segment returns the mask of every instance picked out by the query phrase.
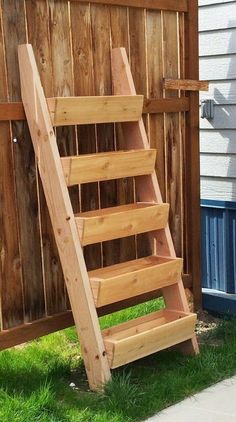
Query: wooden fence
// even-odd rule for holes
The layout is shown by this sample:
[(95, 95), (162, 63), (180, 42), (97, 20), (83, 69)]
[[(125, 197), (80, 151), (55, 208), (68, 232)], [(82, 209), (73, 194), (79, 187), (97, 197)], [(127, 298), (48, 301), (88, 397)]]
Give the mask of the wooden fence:
[[(163, 78), (179, 78), (198, 79), (197, 4), (197, 0), (95, 0), (91, 3), (85, 0), (1, 0), (0, 43), (0, 244), (1, 319), (0, 348), (2, 349), (38, 336), (73, 324), (57, 250), (40, 181), (36, 169), (36, 163), (21, 101), (17, 52), (17, 44), (32, 43), (46, 96), (91, 95), (104, 95), (112, 93), (110, 55), (112, 47), (125, 47), (129, 56), (137, 92), (145, 95), (144, 118), (151, 145), (158, 150), (156, 168), (163, 198), (171, 204), (170, 224), (177, 255), (184, 257), (185, 286), (192, 287), (196, 305), (200, 304), (199, 245), (200, 230), (199, 213), (199, 153), (198, 130), (198, 93), (186, 93), (163, 90)], [(101, 124), (94, 126), (67, 127), (56, 129), (61, 156), (122, 148), (123, 140), (118, 126)], [(74, 210), (86, 210), (134, 202), (133, 181), (128, 178), (116, 181), (96, 183), (70, 189)], [(148, 245), (145, 235), (85, 247), (86, 263), (89, 269), (135, 258), (148, 252)], [(122, 308), (125, 303), (119, 303), (100, 311), (104, 313)]]

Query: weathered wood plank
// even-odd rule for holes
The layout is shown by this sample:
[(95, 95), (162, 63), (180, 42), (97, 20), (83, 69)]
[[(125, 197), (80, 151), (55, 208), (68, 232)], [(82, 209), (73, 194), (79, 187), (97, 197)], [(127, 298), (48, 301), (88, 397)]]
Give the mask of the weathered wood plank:
[[(134, 8), (129, 8), (129, 25), (130, 47), (130, 63), (132, 75), (134, 82), (135, 88), (138, 94), (141, 94), (147, 97), (147, 76), (146, 59), (147, 61), (146, 52), (146, 34), (145, 15), (145, 11), (140, 9)], [(148, 239), (146, 234), (142, 234), (137, 237), (137, 256), (139, 257), (146, 256), (151, 254), (149, 247)], [(148, 128), (147, 122), (148, 124), (147, 116), (144, 116), (143, 120), (147, 131)], [(137, 33), (137, 27), (139, 28)]]
[[(162, 21), (161, 12), (157, 11), (147, 11), (146, 19), (147, 35), (147, 52), (148, 82), (148, 101), (150, 98), (150, 105), (147, 109), (151, 114), (153, 106), (154, 111), (158, 106), (160, 107), (164, 106), (165, 111), (174, 110), (170, 107), (174, 104), (171, 104), (172, 99), (163, 99), (163, 88), (161, 83), (163, 76), (163, 57), (162, 34)], [(165, 174), (166, 173), (165, 162), (164, 126), (164, 115), (156, 116), (149, 115), (150, 146), (156, 148), (157, 150), (156, 171), (161, 192), (163, 198), (166, 198)], [(167, 105), (171, 108), (165, 107)]]
[(49, 334), (53, 332), (67, 328), (73, 325), (74, 323), (73, 317), (71, 311), (65, 311), (67, 312), (57, 314), (47, 317), (25, 324), (19, 325), (13, 328), (7, 330), (3, 330), (0, 334), (0, 350), (6, 349), (28, 341), (34, 340), (35, 338)]
[(173, 90), (194, 91), (208, 91), (209, 87), (209, 83), (206, 81), (191, 80), (183, 79), (172, 79), (164, 78), (163, 81), (163, 88), (169, 90)]
[[(50, 97), (54, 96), (53, 85), (53, 79), (52, 60), (50, 48), (50, 40), (48, 8), (48, 3), (35, 0), (25, 2), (26, 10), (28, 37), (28, 41), (32, 44), (41, 79), (46, 95)], [(53, 286), (57, 286), (63, 278), (60, 261), (50, 219), (43, 189), (40, 178), (38, 178), (39, 192), (40, 212), (41, 228), (42, 244), (44, 276), (44, 281), (46, 305), (46, 313), (50, 313), (54, 305), (52, 301), (53, 299)], [(55, 299), (55, 304), (57, 304), (58, 298)]]
[[(122, 46), (129, 52), (129, 41), (128, 18), (128, 8), (119, 6), (114, 6), (110, 8), (111, 30), (111, 39), (112, 47), (114, 48)], [(117, 203), (121, 205), (135, 202), (134, 193), (134, 179), (132, 178), (124, 178), (117, 181)], [(131, 237), (119, 239), (116, 243), (118, 262), (123, 262), (134, 259), (136, 255), (136, 247), (135, 236)], [(120, 124), (115, 124), (115, 142), (117, 150), (121, 150), (126, 149), (126, 141), (123, 136), (122, 129)]]
[[(66, 96), (74, 94), (73, 77), (72, 67), (73, 67), (71, 51), (70, 34), (70, 23), (68, 5), (64, 2), (53, 0), (49, 1), (49, 36), (50, 42), (49, 47), (51, 59), (52, 71), (52, 85), (54, 96)], [(48, 314), (61, 312), (67, 309), (67, 301), (62, 270), (58, 254), (51, 261), (52, 270), (48, 277), (46, 286)], [(57, 128), (56, 133), (57, 143), (59, 150), (60, 156), (73, 155), (77, 153), (76, 133), (74, 127)], [(79, 209), (79, 193), (77, 187), (72, 187), (69, 191), (73, 207), (77, 212)]]
[(154, 9), (161, 10), (170, 10), (187, 12), (188, 8), (188, 1), (186, 0), (178, 0), (178, 2), (175, 0), (91, 0), (71, 0), (74, 2), (79, 1), (88, 3), (87, 2), (91, 1), (91, 3), (105, 4), (110, 5), (133, 7), (140, 8)]
[[(165, 136), (166, 152), (165, 156), (166, 164), (166, 174), (167, 200), (170, 204), (170, 228), (177, 256), (182, 256), (182, 240), (181, 235), (183, 227), (183, 214), (182, 191), (183, 187), (182, 180), (182, 169), (179, 163), (182, 158), (182, 142), (180, 130), (180, 117), (178, 113), (173, 114), (165, 114)], [(164, 77), (169, 78), (178, 78), (179, 66), (179, 53), (178, 15), (174, 12), (163, 12), (163, 35)], [(165, 92), (165, 97), (179, 97), (177, 92)], [(168, 36), (171, 32), (172, 37)]]
[[(37, 188), (37, 179), (35, 159), (31, 141), (26, 122), (12, 122), (12, 136), (17, 141), (13, 143), (14, 169), (14, 176), (16, 183), (16, 189), (17, 207), (19, 222), (19, 232), (22, 267), (23, 282), (24, 288), (24, 303), (25, 321), (30, 321), (45, 316), (45, 305), (44, 296), (40, 232), (39, 223), (39, 210)], [(19, 101), (21, 97), (17, 49), (19, 43), (26, 42), (26, 26), (24, 9), (20, 0), (3, 1), (2, 7), (6, 48), (6, 62), (8, 77), (8, 83), (9, 99), (12, 101)]]
[[(12, 139), (10, 131), (10, 124), (7, 122), (1, 122), (0, 127), (0, 196), (1, 200), (0, 211), (0, 275), (1, 297), (0, 296), (1, 309), (0, 322), (1, 330), (14, 326), (23, 322), (24, 318), (23, 305), (23, 290), (19, 244), (17, 218), (17, 204), (15, 195), (14, 168), (12, 153)], [(0, 87), (0, 101), (7, 101), (7, 85), (5, 61), (4, 40), (2, 16), (0, 16), (0, 78), (1, 82)]]
[[(201, 304), (201, 266), (199, 265), (200, 259), (200, 235), (201, 231), (200, 216), (200, 164), (199, 141), (199, 116), (197, 112), (199, 105), (199, 92), (189, 92), (190, 110), (186, 117), (186, 135), (185, 162), (189, 164), (185, 171), (186, 177), (185, 194), (188, 202), (187, 209), (185, 216), (185, 220), (188, 228), (187, 239), (188, 251), (187, 255), (189, 263), (189, 270), (193, 277), (193, 287), (194, 303), (197, 309)], [(198, 0), (192, 0), (189, 4), (189, 15), (185, 19), (185, 77), (191, 79), (199, 79), (198, 68)]]
[[(111, 67), (110, 42), (110, 30), (111, 32), (109, 7), (105, 5), (99, 5), (91, 4), (91, 25), (92, 37), (93, 59), (94, 70), (95, 90), (95, 95), (112, 95)], [(97, 140), (98, 152), (103, 152), (115, 150), (114, 124), (101, 124), (97, 126)], [(117, 204), (117, 185), (116, 181), (106, 181), (99, 184), (100, 192), (100, 206), (103, 208)], [(119, 242), (118, 240), (111, 243), (107, 242), (102, 245), (103, 261), (103, 265), (111, 265), (115, 263), (119, 257)]]
[[(71, 27), (72, 49), (74, 68), (74, 85), (75, 95), (94, 95), (95, 91), (93, 67), (91, 28), (90, 6), (87, 4), (75, 3), (70, 3)], [(77, 127), (79, 154), (93, 153), (97, 152), (96, 129), (95, 125), (85, 126), (87, 125)], [(81, 194), (81, 211), (87, 211), (99, 208), (99, 198), (98, 183), (92, 183), (90, 184), (81, 186), (80, 190)], [(91, 245), (84, 248), (84, 252), (87, 268), (90, 269), (101, 267), (101, 245)], [(79, 21), (81, 25), (77, 25)]]

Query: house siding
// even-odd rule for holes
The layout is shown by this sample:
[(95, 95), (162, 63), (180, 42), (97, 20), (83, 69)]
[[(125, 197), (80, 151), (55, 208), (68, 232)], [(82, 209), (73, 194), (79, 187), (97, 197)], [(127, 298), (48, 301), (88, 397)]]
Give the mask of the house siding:
[(200, 94), (201, 99), (209, 98), (214, 100), (214, 116), (213, 120), (200, 119), (201, 185), (202, 245), (202, 268), (203, 306), (209, 310), (236, 313), (236, 190), (236, 0), (199, 0), (199, 38), (200, 76), (201, 80), (210, 80), (209, 91)]
[(210, 120), (200, 119), (201, 182), (201, 195), (202, 199), (229, 201), (236, 201), (236, 1), (224, 0), (199, 0), (199, 44), (200, 66), (200, 79), (210, 81), (209, 93), (201, 93), (201, 99), (210, 98), (214, 99), (215, 104), (214, 109), (214, 119)]

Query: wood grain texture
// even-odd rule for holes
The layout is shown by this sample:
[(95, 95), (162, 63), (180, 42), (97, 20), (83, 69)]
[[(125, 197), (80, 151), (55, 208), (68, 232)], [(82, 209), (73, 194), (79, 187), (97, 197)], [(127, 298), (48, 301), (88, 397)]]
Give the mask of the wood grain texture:
[[(74, 89), (75, 95), (95, 95), (95, 89), (93, 64), (91, 25), (90, 6), (87, 4), (76, 3), (72, 2), (70, 5), (71, 25), (72, 49), (74, 68)], [(87, 125), (77, 127), (78, 143), (78, 150), (79, 154), (93, 153), (97, 152), (97, 134), (95, 125), (85, 126)], [(87, 185), (81, 186), (80, 190), (81, 198), (81, 211), (86, 211), (99, 208), (99, 188), (98, 183), (92, 183)], [(87, 268), (90, 269), (96, 268), (101, 266), (101, 245), (92, 245), (84, 248), (84, 252)], [(79, 21), (81, 25), (77, 25)]]
[[(114, 83), (114, 92), (118, 94), (125, 93), (130, 93), (135, 94), (135, 89), (130, 68), (126, 54), (124, 49), (113, 49), (112, 54), (112, 70)], [(144, 201), (154, 201), (159, 204), (163, 203), (155, 172), (152, 176), (137, 177), (136, 187), (137, 199)], [(149, 236), (150, 246), (152, 250), (152, 254), (157, 254), (174, 258), (176, 257), (172, 239), (168, 225), (166, 225), (164, 230), (154, 231)], [(174, 286), (166, 287), (163, 291), (163, 295), (167, 309), (177, 309), (185, 312), (189, 312), (189, 308), (183, 286), (181, 278)], [(123, 124), (124, 133), (126, 134), (129, 147), (138, 148), (142, 146), (146, 149), (150, 148), (148, 142), (142, 119), (137, 124), (133, 123)], [(198, 353), (198, 347), (195, 335), (194, 337), (181, 346), (182, 351), (188, 353)]]
[[(45, 91), (45, 95), (51, 97), (54, 95), (53, 80), (52, 58), (50, 48), (49, 15), (48, 3), (34, 0), (26, 2), (26, 12), (28, 36), (28, 41), (32, 44), (42, 83)], [(40, 212), (42, 244), (44, 275), (44, 294), (46, 301), (46, 313), (51, 314), (53, 307), (61, 309), (60, 304), (60, 299), (57, 293), (57, 288), (63, 281), (63, 277), (57, 248), (45, 198), (40, 178), (38, 178), (39, 192)], [(54, 293), (55, 286), (55, 302), (53, 297)]]
[(68, 186), (99, 181), (117, 179), (125, 177), (139, 176), (146, 174), (151, 174), (154, 170), (154, 166), (156, 155), (156, 150), (151, 149), (148, 151), (139, 150), (129, 151), (122, 151), (84, 155), (79, 157), (77, 156), (62, 158), (61, 160), (66, 182)]
[(76, 222), (80, 237), (81, 243), (84, 246), (92, 243), (96, 243), (134, 235), (164, 228), (167, 224), (168, 218), (169, 204), (162, 204), (158, 205), (146, 203), (137, 203), (132, 204), (110, 207), (98, 210), (77, 214), (76, 215)]
[(53, 126), (81, 125), (119, 122), (128, 121), (138, 121), (142, 113), (143, 105), (143, 96), (89, 96), (67, 97), (58, 97), (48, 100), (48, 105), (51, 116)]
[[(165, 156), (166, 164), (166, 178), (167, 200), (170, 204), (170, 228), (177, 256), (182, 256), (182, 243), (181, 238), (183, 219), (182, 188), (182, 169), (179, 163), (182, 159), (182, 142), (180, 128), (180, 115), (177, 113), (173, 114), (165, 114), (165, 136), (166, 152)], [(178, 77), (179, 67), (179, 62), (178, 51), (179, 45), (178, 22), (178, 15), (174, 12), (163, 12), (163, 44), (164, 66), (164, 76), (167, 78), (174, 78)], [(178, 93), (165, 91), (165, 97), (178, 97)], [(169, 36), (171, 30), (174, 37), (170, 38)]]
[(67, 312), (57, 314), (30, 322), (26, 324), (18, 325), (16, 327), (6, 330), (6, 329), (0, 332), (0, 351), (15, 346), (24, 342), (30, 341), (42, 336), (47, 335), (53, 332), (67, 328), (75, 324), (74, 323), (72, 313), (69, 311), (65, 311)]
[[(111, 42), (113, 48), (120, 47), (126, 48), (127, 53), (129, 50), (129, 39), (128, 16), (128, 8), (117, 6), (110, 7), (111, 33)], [(134, 259), (136, 255), (136, 240), (134, 235), (127, 238), (123, 238), (116, 241), (116, 250), (117, 262), (123, 262)], [(134, 178), (124, 178), (116, 181), (117, 197), (117, 203), (121, 205), (124, 204), (133, 203), (135, 199), (134, 196)], [(116, 123), (115, 128), (115, 144), (117, 150), (121, 150), (126, 149), (126, 141), (123, 135), (121, 125)]]
[[(189, 110), (189, 102), (188, 98), (159, 98), (158, 93), (156, 97), (145, 99), (144, 100), (143, 114), (149, 113), (150, 114), (158, 114), (178, 112), (184, 112)], [(149, 66), (148, 70), (150, 74), (149, 87), (150, 93), (149, 91), (149, 96), (153, 95), (153, 92), (158, 89), (158, 84), (155, 84), (154, 79), (158, 79), (160, 80), (154, 70), (158, 68), (155, 67), (155, 61), (150, 58), (148, 58)], [(153, 119), (150, 115), (149, 122), (153, 122), (157, 119)], [(151, 127), (152, 123), (150, 123), (150, 137), (152, 131)], [(163, 119), (163, 116), (160, 116), (159, 119)], [(160, 133), (164, 134), (163, 133), (163, 127)], [(156, 132), (154, 130), (155, 126), (153, 130), (154, 132), (154, 137)], [(152, 70), (153, 72), (153, 76), (151, 76)]]
[(31, 44), (18, 46), (22, 94), (22, 98), (32, 138), (33, 146), (38, 158), (38, 167), (44, 190), (60, 257), (77, 331), (81, 339), (82, 350), (89, 383), (92, 390), (102, 388), (103, 383), (111, 378), (106, 356), (104, 354), (104, 345), (102, 339), (98, 320), (90, 287), (82, 250), (79, 240), (72, 208), (67, 187), (65, 183), (54, 131), (51, 123), (46, 101), (40, 80)]
[[(162, 101), (166, 101), (166, 99), (163, 100), (163, 89), (161, 81), (163, 76), (163, 56), (162, 33), (162, 19), (161, 12), (157, 11), (147, 11), (146, 19), (147, 23), (147, 52), (148, 74), (148, 95), (149, 99), (158, 98), (158, 100), (152, 100), (157, 105), (162, 103)], [(156, 171), (161, 193), (163, 198), (166, 197), (165, 174), (166, 173), (165, 162), (164, 124), (164, 113), (159, 116), (149, 116), (149, 126), (150, 146), (156, 148), (157, 150)], [(156, 136), (158, 132), (159, 136)]]
[(171, 285), (177, 282), (181, 276), (182, 263), (182, 259), (176, 259), (174, 260), (155, 256), (151, 256), (107, 267), (89, 272), (89, 276), (95, 302), (97, 308), (137, 296)]
[(194, 91), (208, 91), (209, 87), (209, 83), (206, 81), (191, 80), (183, 79), (172, 79), (164, 78), (163, 81), (163, 88), (169, 90), (173, 90)]
[[(200, 235), (201, 231), (200, 216), (200, 164), (199, 141), (199, 116), (197, 112), (199, 101), (199, 92), (189, 92), (190, 110), (186, 117), (186, 138), (185, 163), (187, 159), (189, 164), (186, 170), (186, 180), (185, 193), (186, 197), (191, 199), (185, 214), (185, 220), (188, 226), (188, 230), (187, 234), (188, 238), (188, 255), (189, 266), (193, 279), (193, 291), (195, 308), (198, 308), (201, 304), (202, 297), (201, 292), (201, 272), (199, 263), (200, 261)], [(197, 0), (193, 0), (189, 5), (189, 11), (188, 20), (185, 16), (185, 40), (186, 44), (185, 61), (185, 77), (191, 79), (198, 79), (198, 26), (198, 4)]]
[[(147, 61), (146, 52), (146, 44), (145, 11), (141, 9), (131, 8), (129, 10), (129, 25), (130, 47), (130, 63), (132, 75), (136, 91), (138, 94), (142, 94), (147, 98), (147, 76), (146, 59)], [(151, 251), (150, 251), (148, 242), (147, 235), (143, 234), (137, 237), (137, 256), (140, 257), (150, 255)], [(143, 119), (146, 130), (148, 126), (148, 121), (145, 115)], [(138, 33), (137, 32), (136, 27), (140, 27)]]
[[(109, 7), (105, 5), (99, 5), (91, 4), (91, 25), (92, 37), (93, 59), (94, 70), (95, 90), (95, 95), (112, 95), (111, 65), (110, 42), (110, 31), (111, 29)], [(114, 124), (101, 124), (97, 126), (97, 140), (98, 152), (103, 152), (115, 150)], [(103, 208), (117, 204), (117, 194), (116, 196), (117, 185), (116, 181), (106, 181), (99, 184), (100, 192), (100, 206)], [(113, 244), (105, 243), (102, 248), (103, 258), (103, 265), (113, 265), (116, 261), (116, 255), (119, 248), (119, 241), (115, 241)]]
[(107, 330), (104, 330), (103, 335), (106, 349), (111, 369), (115, 368), (141, 358), (155, 352), (185, 341), (189, 339), (193, 336), (196, 319), (196, 314), (186, 314), (174, 311), (169, 311), (165, 310), (150, 314), (132, 321), (128, 322)]
[[(92, 0), (92, 3), (104, 4), (111, 5), (132, 7), (141, 8), (155, 9), (162, 10), (170, 10), (187, 12), (188, 8), (188, 4), (187, 0), (178, 0), (178, 2), (175, 1), (177, 0)], [(82, 0), (80, 1), (86, 3), (90, 0)], [(71, 0), (75, 2), (81, 0)]]
[[(21, 267), (21, 261), (19, 245), (17, 217), (17, 204), (15, 195), (14, 168), (12, 152), (12, 139), (10, 129), (10, 124), (7, 122), (1, 122), (0, 127), (0, 196), (1, 200), (0, 213), (0, 291), (1, 310), (0, 323), (1, 330), (12, 327), (18, 324), (23, 323), (24, 319), (23, 298), (23, 291)], [(6, 101), (8, 96), (5, 62), (5, 58), (2, 15), (0, 15), (0, 78), (1, 82), (0, 87), (0, 101)]]
[[(13, 143), (14, 169), (16, 184), (16, 193), (19, 224), (20, 247), (21, 253), (23, 281), (24, 285), (24, 317), (25, 321), (30, 321), (45, 316), (45, 305), (44, 296), (40, 232), (39, 223), (39, 211), (37, 189), (37, 180), (35, 158), (29, 133), (26, 122), (12, 122), (12, 137), (17, 141)], [(3, 1), (3, 16), (5, 32), (6, 54), (6, 63), (8, 75), (8, 81), (9, 99), (12, 101), (19, 101), (21, 97), (17, 51), (18, 44), (26, 41), (26, 30), (24, 9), (20, 0)]]
[[(70, 22), (68, 6), (65, 2), (51, 0), (48, 4), (49, 24), (49, 39), (50, 43), (49, 47), (51, 59), (52, 71), (52, 91), (55, 96), (69, 96), (74, 94), (73, 77), (73, 68), (70, 37)], [(55, 313), (64, 311), (67, 307), (64, 279), (58, 253), (54, 253), (55, 247), (55, 242), (53, 245), (51, 259), (48, 263), (51, 267), (51, 272), (48, 276), (46, 287), (47, 299), (47, 309), (49, 315)], [(77, 147), (75, 127), (67, 127), (57, 128), (56, 133), (57, 143), (59, 150), (61, 156), (73, 155), (77, 153)], [(69, 191), (73, 206), (75, 210), (79, 210), (79, 193), (77, 187), (72, 187)]]

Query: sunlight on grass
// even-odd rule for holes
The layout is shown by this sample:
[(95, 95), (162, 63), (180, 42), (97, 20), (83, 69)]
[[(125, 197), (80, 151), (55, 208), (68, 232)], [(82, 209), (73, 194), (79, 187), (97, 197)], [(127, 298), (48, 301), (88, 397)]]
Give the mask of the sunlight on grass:
[[(220, 380), (228, 377), (236, 373), (236, 321), (232, 319), (224, 319), (216, 330), (207, 335), (210, 343), (202, 346), (200, 355), (196, 357), (189, 357), (183, 356), (173, 350), (161, 352), (113, 371), (113, 379), (105, 387), (104, 394), (96, 394), (89, 391), (76, 333), (73, 327), (45, 337), (30, 343), (24, 347), (12, 349), (0, 353), (0, 422), (7, 422), (132, 422), (142, 420), (162, 409)], [(159, 309), (163, 307), (163, 303), (160, 299), (119, 312), (112, 315), (101, 318), (101, 324), (104, 328)]]

